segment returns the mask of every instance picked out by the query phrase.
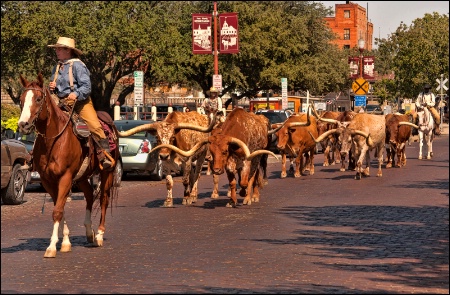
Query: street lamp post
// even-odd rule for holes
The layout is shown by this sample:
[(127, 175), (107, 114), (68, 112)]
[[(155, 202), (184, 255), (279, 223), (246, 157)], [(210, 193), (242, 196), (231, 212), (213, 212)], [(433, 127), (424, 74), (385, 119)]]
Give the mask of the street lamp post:
[(359, 60), (360, 65), (359, 76), (361, 78), (363, 78), (363, 53), (365, 45), (365, 43), (364, 39), (360, 38), (358, 41), (358, 45), (360, 53)]

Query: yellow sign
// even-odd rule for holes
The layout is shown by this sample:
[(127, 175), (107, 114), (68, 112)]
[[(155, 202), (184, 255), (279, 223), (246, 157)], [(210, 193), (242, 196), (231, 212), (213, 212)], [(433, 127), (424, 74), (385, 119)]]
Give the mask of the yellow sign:
[(369, 82), (362, 78), (358, 78), (353, 82), (352, 87), (352, 89), (355, 94), (362, 95), (367, 94), (369, 90)]

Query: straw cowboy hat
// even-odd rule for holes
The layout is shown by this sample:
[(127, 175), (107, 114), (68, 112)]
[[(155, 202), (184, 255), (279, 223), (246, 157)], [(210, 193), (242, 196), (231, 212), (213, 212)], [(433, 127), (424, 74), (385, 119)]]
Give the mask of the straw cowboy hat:
[(75, 45), (75, 40), (70, 38), (64, 37), (59, 37), (57, 43), (52, 45), (48, 45), (48, 47), (63, 47), (72, 49), (77, 55), (82, 55), (82, 51), (76, 48)]

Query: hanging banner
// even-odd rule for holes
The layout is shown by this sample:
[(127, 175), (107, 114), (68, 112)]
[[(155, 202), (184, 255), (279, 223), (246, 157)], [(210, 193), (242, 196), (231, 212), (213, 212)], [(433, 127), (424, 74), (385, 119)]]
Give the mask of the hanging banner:
[(375, 79), (374, 70), (374, 56), (364, 56), (363, 59), (363, 69), (364, 67), (363, 74), (363, 78), (367, 80), (373, 80)]
[(192, 54), (212, 54), (212, 40), (211, 36), (212, 28), (212, 14), (192, 14)]
[[(374, 70), (374, 56), (364, 56), (363, 59), (363, 78), (371, 81), (375, 79)], [(348, 61), (350, 69), (350, 78), (354, 80), (360, 77), (359, 72), (359, 62), (360, 58), (358, 57), (348, 57)]]
[(234, 53), (239, 53), (238, 28), (238, 18), (237, 13), (223, 13), (219, 15), (219, 35), (220, 33), (219, 42), (220, 45), (219, 50), (221, 54)]

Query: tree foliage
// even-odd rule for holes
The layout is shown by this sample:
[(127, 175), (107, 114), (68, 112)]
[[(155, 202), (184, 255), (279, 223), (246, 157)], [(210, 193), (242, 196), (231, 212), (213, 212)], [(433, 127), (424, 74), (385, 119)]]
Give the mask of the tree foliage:
[(386, 73), (391, 69), (395, 74), (394, 82), (381, 81), (375, 85), (379, 88), (390, 89), (387, 97), (392, 100), (396, 97), (413, 98), (417, 97), (417, 94), (423, 90), (423, 85), (427, 83), (437, 86), (435, 80), (443, 75), (448, 78), (449, 70), (449, 16), (435, 12), (432, 14), (425, 14), (423, 18), (419, 18), (413, 21), (412, 25), (408, 27), (402, 22), (396, 31), (387, 39), (379, 40), (378, 57), (382, 72)]
[[(2, 1), (2, 46), (2, 86), (17, 103), (21, 88), (17, 81), (20, 73), (33, 80), (40, 71), (48, 79), (56, 60), (55, 52), (47, 45), (54, 44), (59, 36), (75, 38), (77, 47), (84, 52), (82, 59), (91, 72), (92, 90), (95, 107), (100, 110), (108, 109), (111, 96), (120, 78), (131, 74), (137, 70), (144, 70), (145, 84), (154, 86), (164, 83), (172, 84), (177, 83), (205, 91), (211, 86), (214, 70), (213, 55), (192, 55), (192, 13), (213, 13), (210, 1), (37, 1)], [(322, 94), (348, 85), (346, 57), (335, 47), (328, 44), (333, 35), (322, 20), (327, 11), (322, 4), (305, 1), (222, 1), (217, 4), (219, 12), (237, 12), (240, 32), (240, 54), (219, 54), (219, 70), (223, 77), (224, 91), (238, 91), (245, 95), (253, 95), (262, 89), (280, 90), (280, 77), (287, 77), (290, 89), (309, 89), (311, 93)], [(123, 88), (119, 98), (122, 102), (127, 94), (133, 91), (133, 86)]]

